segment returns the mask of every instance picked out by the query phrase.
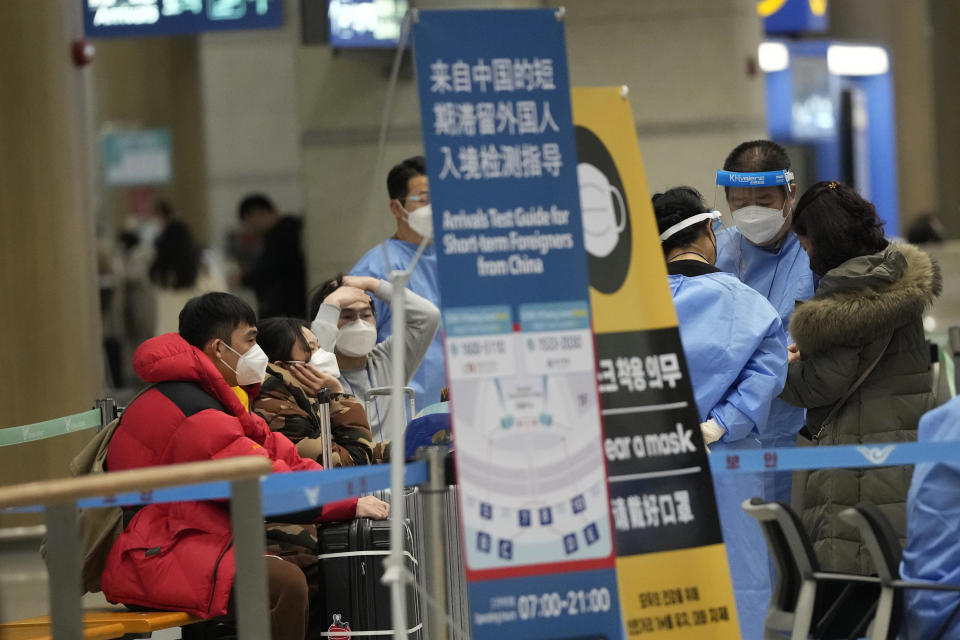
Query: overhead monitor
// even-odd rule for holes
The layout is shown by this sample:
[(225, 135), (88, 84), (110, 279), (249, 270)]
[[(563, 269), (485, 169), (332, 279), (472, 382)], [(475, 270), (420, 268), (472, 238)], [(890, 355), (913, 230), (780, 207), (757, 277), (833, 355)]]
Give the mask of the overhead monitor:
[(392, 48), (397, 46), (401, 33), (403, 18), (409, 6), (407, 0), (328, 0), (329, 38), (329, 45), (334, 48)]

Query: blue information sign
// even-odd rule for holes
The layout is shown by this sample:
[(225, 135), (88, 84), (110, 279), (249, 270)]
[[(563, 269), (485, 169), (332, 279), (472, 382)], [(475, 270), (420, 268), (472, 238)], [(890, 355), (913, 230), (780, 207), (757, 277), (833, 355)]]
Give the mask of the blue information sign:
[(172, 35), (198, 33), (210, 31), (278, 27), (282, 25), (282, 10), (283, 0), (80, 0), (83, 6), (85, 34), (89, 37)]
[(453, 417), (473, 638), (622, 637), (601, 432), (587, 275), (562, 13), (551, 10), (491, 10), (487, 11), (420, 11), (414, 19), (414, 46), (434, 227)]

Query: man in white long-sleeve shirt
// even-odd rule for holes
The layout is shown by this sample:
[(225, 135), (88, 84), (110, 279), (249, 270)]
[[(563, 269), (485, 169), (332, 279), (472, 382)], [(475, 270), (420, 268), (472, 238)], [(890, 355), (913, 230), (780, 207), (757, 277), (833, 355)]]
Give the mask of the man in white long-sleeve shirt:
[[(344, 388), (363, 401), (369, 388), (392, 385), (392, 336), (377, 344), (376, 322), (370, 294), (389, 306), (393, 290), (391, 283), (371, 277), (343, 276), (326, 282), (310, 302), (314, 318), (311, 328), (318, 339), (320, 348), (334, 352), (340, 369), (340, 381)], [(434, 304), (410, 290), (404, 289), (406, 312), (403, 386), (407, 385), (420, 365), (438, 329), (440, 322), (440, 312)], [(390, 405), (389, 397), (380, 397), (368, 413), (370, 427), (376, 442), (389, 439), (389, 430), (383, 435), (380, 425), (389, 425)]]

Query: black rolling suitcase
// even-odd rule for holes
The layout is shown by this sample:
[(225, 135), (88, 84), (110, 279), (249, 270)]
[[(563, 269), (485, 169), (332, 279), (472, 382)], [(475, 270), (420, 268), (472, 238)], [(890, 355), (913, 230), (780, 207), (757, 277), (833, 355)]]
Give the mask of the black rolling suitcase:
[[(348, 522), (325, 525), (318, 529), (319, 550), (321, 629), (329, 639), (337, 636), (337, 632), (364, 632), (363, 637), (386, 638), (392, 637), (391, 603), (390, 586), (382, 583), (383, 562), (390, 551), (390, 522), (359, 518)], [(407, 587), (407, 620), (410, 640), (422, 640), (421, 614), (418, 595), (412, 584)], [(414, 548), (409, 522), (405, 521), (405, 560), (414, 580), (418, 579), (417, 561), (411, 552)]]

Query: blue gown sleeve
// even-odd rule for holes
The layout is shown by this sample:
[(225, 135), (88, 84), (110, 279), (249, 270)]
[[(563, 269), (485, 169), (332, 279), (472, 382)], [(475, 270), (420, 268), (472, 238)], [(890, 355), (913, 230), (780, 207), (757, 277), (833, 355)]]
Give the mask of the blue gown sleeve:
[(767, 419), (772, 401), (783, 388), (787, 370), (786, 336), (778, 317), (774, 317), (768, 326), (764, 337), (734, 383), (720, 401), (714, 406), (709, 415), (728, 431), (720, 441), (730, 443), (746, 438), (753, 431), (764, 435), (768, 428)]
[[(907, 502), (908, 538), (900, 573), (907, 580), (960, 585), (960, 463), (952, 462), (916, 464)], [(953, 592), (942, 592), (922, 590), (905, 590), (906, 638), (912, 639), (930, 638), (960, 603), (960, 594)], [(922, 442), (959, 440), (960, 436), (960, 400), (955, 399), (921, 418), (918, 440)], [(960, 615), (957, 615), (944, 637), (955, 638), (960, 627)]]

